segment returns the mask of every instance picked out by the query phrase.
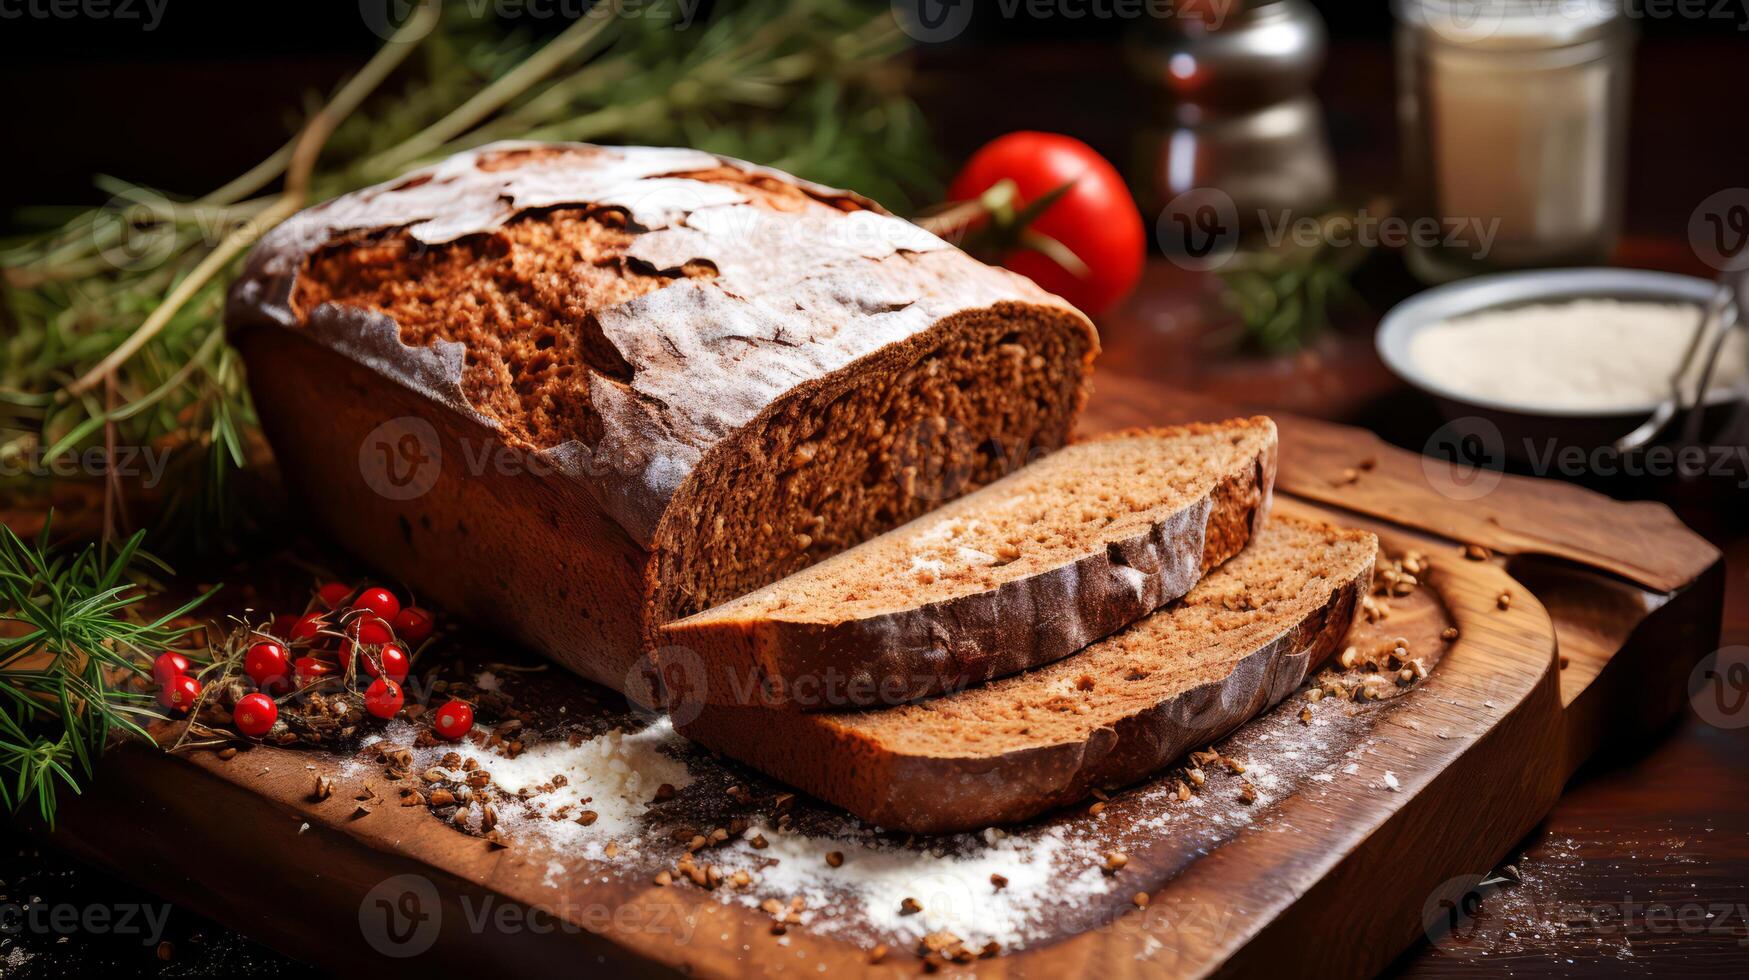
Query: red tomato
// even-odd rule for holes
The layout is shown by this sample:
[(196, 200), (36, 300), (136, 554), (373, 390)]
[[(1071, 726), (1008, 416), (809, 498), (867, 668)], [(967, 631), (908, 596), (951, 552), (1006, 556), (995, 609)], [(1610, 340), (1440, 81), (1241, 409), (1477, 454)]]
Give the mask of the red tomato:
[(1062, 244), (1088, 267), (1086, 278), (1079, 277), (1042, 253), (1029, 249), (1017, 249), (1001, 260), (1004, 266), (1029, 278), (1089, 313), (1103, 312), (1129, 293), (1139, 278), (1146, 250), (1146, 234), (1139, 210), (1121, 176), (1111, 164), (1080, 140), (1057, 134), (1023, 131), (1000, 136), (977, 151), (955, 178), (948, 192), (950, 201), (972, 200), (1003, 179), (1013, 180), (1018, 192), (1017, 210), (1071, 181), (1073, 186), (1029, 226)]

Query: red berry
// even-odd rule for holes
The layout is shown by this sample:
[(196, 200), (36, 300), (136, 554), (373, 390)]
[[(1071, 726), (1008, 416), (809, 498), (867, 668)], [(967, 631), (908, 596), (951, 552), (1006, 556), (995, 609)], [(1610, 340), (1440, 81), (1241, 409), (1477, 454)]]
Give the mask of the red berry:
[(352, 656), (356, 645), (374, 646), (389, 643), (394, 637), (391, 629), (385, 620), (370, 616), (361, 616), (351, 621), (346, 628), (348, 639), (342, 642), (341, 651), (343, 657)]
[(300, 657), (294, 663), (294, 669), (297, 685), (302, 688), (335, 674), (338, 669), (333, 663), (313, 657)]
[(345, 583), (331, 582), (322, 585), (318, 590), (317, 595), (322, 604), (329, 609), (336, 609), (352, 594), (354, 587)]
[(233, 711), (233, 721), (238, 730), (244, 735), (257, 738), (267, 733), (273, 726), (277, 719), (278, 709), (274, 701), (265, 694), (251, 693), (239, 699)]
[(384, 719), (393, 718), (403, 705), (403, 696), (401, 686), (394, 681), (386, 678), (378, 678), (369, 685), (364, 694), (365, 705), (368, 712), (376, 717)]
[(186, 673), (191, 668), (191, 662), (185, 655), (172, 651), (165, 651), (155, 658), (152, 668), (152, 677), (161, 688), (166, 687), (177, 677)]
[(318, 633), (327, 627), (327, 621), (322, 613), (312, 612), (301, 617), (291, 629), (289, 638), (294, 641), (315, 641), (318, 637)]
[(380, 587), (372, 587), (364, 590), (352, 604), (352, 608), (368, 610), (375, 613), (385, 622), (392, 622), (401, 609), (401, 604), (391, 591)]
[(263, 690), (273, 690), (284, 686), (288, 681), (290, 658), (284, 647), (277, 642), (265, 641), (251, 646), (245, 655), (244, 666), (245, 673)]
[(375, 645), (389, 642), (395, 637), (387, 620), (377, 617), (358, 617), (349, 626), (349, 635), (361, 643)]
[(192, 708), (202, 691), (202, 684), (195, 678), (184, 673), (175, 677), (159, 691), (159, 700), (162, 705), (178, 712), (185, 712)]
[(417, 607), (405, 607), (392, 621), (395, 634), (405, 642), (415, 645), (421, 643), (431, 635), (435, 627), (435, 617), (430, 611)]
[(361, 666), (368, 675), (374, 678), (385, 674), (396, 682), (404, 681), (410, 671), (410, 659), (404, 650), (396, 644), (388, 643), (381, 646), (377, 654), (383, 667), (380, 673), (372, 657), (367, 653), (361, 653), (359, 657)]
[(436, 732), (442, 737), (451, 741), (459, 741), (473, 728), (474, 712), (470, 705), (460, 700), (450, 700), (438, 710), (434, 725)]
[(292, 638), (293, 630), (300, 621), (300, 617), (292, 614), (282, 614), (273, 618), (269, 631), (272, 635), (288, 640)]

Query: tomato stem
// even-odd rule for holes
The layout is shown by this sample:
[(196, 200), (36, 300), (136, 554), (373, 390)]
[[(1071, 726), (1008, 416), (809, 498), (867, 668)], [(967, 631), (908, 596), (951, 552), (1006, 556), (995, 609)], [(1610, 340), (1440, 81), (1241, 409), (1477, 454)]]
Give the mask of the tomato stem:
[(957, 241), (966, 251), (986, 261), (999, 263), (1014, 251), (1025, 249), (1040, 252), (1078, 278), (1085, 279), (1092, 275), (1089, 267), (1064, 244), (1031, 228), (1033, 223), (1059, 201), (1075, 185), (1076, 179), (1068, 180), (1032, 201), (1019, 206), (1018, 187), (1014, 180), (1005, 178), (994, 183), (975, 199), (948, 204), (919, 216), (914, 223), (939, 236)]

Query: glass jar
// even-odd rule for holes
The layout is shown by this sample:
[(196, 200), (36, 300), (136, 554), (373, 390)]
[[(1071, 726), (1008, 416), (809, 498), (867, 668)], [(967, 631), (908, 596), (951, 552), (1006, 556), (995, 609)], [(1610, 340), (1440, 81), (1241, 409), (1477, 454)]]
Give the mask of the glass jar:
[(1393, 0), (1397, 19), (1398, 94), (1405, 168), (1405, 213), (1418, 220), (1407, 252), (1411, 270), (1424, 281), (1441, 282), (1492, 270), (1604, 263), (1613, 251), (1621, 220), (1633, 30), (1615, 0)]

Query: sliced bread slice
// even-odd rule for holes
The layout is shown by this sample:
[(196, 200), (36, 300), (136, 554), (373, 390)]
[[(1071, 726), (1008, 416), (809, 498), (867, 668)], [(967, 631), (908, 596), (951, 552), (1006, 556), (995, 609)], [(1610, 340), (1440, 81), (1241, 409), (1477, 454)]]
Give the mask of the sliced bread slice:
[(1269, 418), (1256, 418), (1127, 432), (1070, 446), (912, 522), (735, 600), (663, 626), (657, 661), (672, 700), (810, 711), (894, 705), (988, 681), (1060, 659), (1152, 612), (1188, 591), (1208, 570), (1239, 552), (1266, 514), (1276, 466), (1277, 434)]
[(885, 828), (911, 832), (945, 833), (1013, 822), (1083, 798), (1095, 787), (1133, 782), (1161, 769), (1191, 749), (1217, 739), (1292, 692), (1341, 642), (1370, 583), (1378, 540), (1370, 534), (1277, 516), (1242, 554), (1218, 568), (1180, 601), (1066, 660), (976, 689), (910, 705), (864, 712), (809, 714), (751, 708), (693, 706), (683, 734)]

